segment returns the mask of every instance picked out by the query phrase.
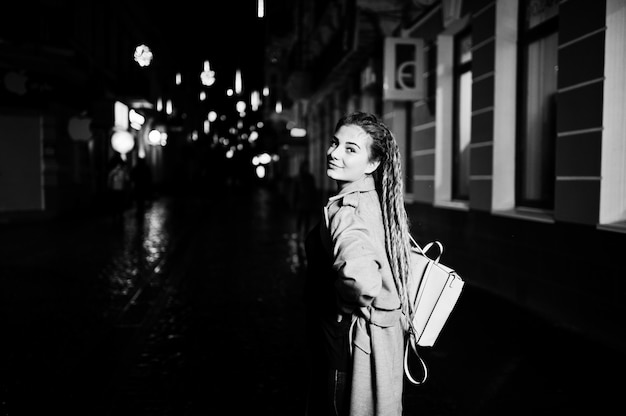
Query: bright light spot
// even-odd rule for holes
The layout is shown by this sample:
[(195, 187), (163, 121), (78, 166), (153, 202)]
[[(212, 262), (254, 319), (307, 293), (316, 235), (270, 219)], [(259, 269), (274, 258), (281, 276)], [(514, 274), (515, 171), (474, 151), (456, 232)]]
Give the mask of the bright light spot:
[(230, 87), (226, 92), (227, 96), (232, 96), (234, 92), (233, 91)]
[(256, 141), (258, 138), (258, 132), (254, 131), (250, 133), (249, 140), (251, 142)]
[(254, 156), (252, 159), (252, 163), (255, 167), (256, 166), (260, 164), (259, 159), (259, 157), (258, 156)]
[(275, 107), (275, 112), (279, 114), (282, 113), (283, 108), (282, 105), (281, 101), (277, 101)]
[(203, 124), (203, 130), (205, 134), (208, 134), (210, 130), (210, 122), (207, 120), (205, 120)]
[(134, 146), (134, 138), (132, 134), (127, 131), (120, 130), (115, 132), (114, 132), (111, 138), (111, 144), (114, 150), (124, 155), (132, 150)]
[(129, 107), (125, 104), (117, 100), (114, 104), (114, 126), (119, 130), (126, 130), (129, 125)]
[(237, 129), (242, 129), (243, 127), (243, 122), (242, 120), (238, 120), (237, 125)]
[(243, 101), (239, 101), (236, 103), (236, 107), (237, 111), (241, 113), (241, 112), (245, 111), (246, 107), (246, 103)]
[(292, 128), (290, 131), (291, 138), (292, 137), (297, 137), (297, 138), (306, 136), (306, 129), (300, 128)]
[(229, 159), (233, 157), (234, 155), (234, 151), (231, 147), (226, 153), (226, 157)]
[(131, 109), (128, 114), (129, 119), (131, 124), (133, 124), (141, 126), (145, 123), (145, 118), (144, 116), (133, 109)]
[(260, 120), (257, 124), (257, 128), (262, 128), (264, 125), (265, 124), (261, 121)]
[(256, 169), (256, 173), (258, 178), (264, 178), (266, 174), (266, 170), (264, 166), (257, 166)]
[(274, 162), (278, 162), (280, 160), (280, 156), (277, 154), (273, 154), (272, 157), (272, 161)]
[(182, 75), (181, 73), (177, 73), (175, 79), (176, 86), (177, 85), (181, 85), (182, 81)]
[(210, 69), (210, 65), (208, 60), (204, 62), (203, 72), (200, 75), (201, 80), (202, 84), (206, 86), (210, 86), (214, 84), (215, 80), (215, 72)]
[(161, 142), (161, 133), (159, 130), (153, 129), (148, 134), (148, 143), (152, 145), (159, 145)]
[(263, 154), (259, 155), (259, 162), (262, 164), (267, 164), (271, 162), (271, 156), (267, 153), (261, 153)]
[(264, 16), (264, 0), (257, 0), (257, 14), (258, 18), (263, 18)]
[(153, 55), (149, 47), (143, 44), (136, 47), (134, 53), (134, 60), (142, 67), (149, 66), (153, 58)]
[(253, 111), (257, 111), (261, 103), (260, 95), (258, 91), (252, 91), (250, 99), (251, 107)]
[(204, 101), (206, 98), (206, 93), (205, 91), (201, 91), (199, 95), (200, 101)]
[(244, 144), (240, 143), (236, 146), (237, 150), (241, 150), (243, 149), (243, 145)]
[(268, 96), (269, 94), (269, 87), (265, 86), (267, 87), (264, 87), (262, 92), (263, 96)]
[(163, 110), (163, 102), (162, 98), (158, 98), (157, 100), (156, 107), (159, 112)]
[(171, 115), (173, 112), (173, 105), (171, 100), (169, 98), (166, 103), (166, 114)]
[(241, 72), (242, 71), (238, 69), (236, 70), (235, 79), (235, 91), (237, 94), (241, 94), (243, 87), (243, 82)]
[(208, 115), (208, 119), (210, 122), (214, 122), (217, 118), (217, 113), (214, 111), (210, 111)]

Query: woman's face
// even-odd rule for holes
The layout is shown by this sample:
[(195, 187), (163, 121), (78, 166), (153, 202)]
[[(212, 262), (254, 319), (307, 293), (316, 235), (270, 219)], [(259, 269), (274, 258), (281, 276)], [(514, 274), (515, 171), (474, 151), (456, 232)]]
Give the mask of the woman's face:
[(332, 139), (327, 152), (327, 175), (338, 183), (339, 187), (358, 180), (362, 178), (367, 174), (371, 174), (379, 165), (379, 161), (370, 161), (370, 148), (372, 139), (361, 127), (354, 125), (341, 126)]

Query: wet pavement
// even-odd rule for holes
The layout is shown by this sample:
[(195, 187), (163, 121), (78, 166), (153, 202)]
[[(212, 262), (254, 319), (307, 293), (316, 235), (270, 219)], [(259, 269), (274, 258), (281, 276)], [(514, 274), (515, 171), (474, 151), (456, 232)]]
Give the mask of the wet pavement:
[[(270, 188), (226, 189), (221, 193), (157, 198), (143, 213), (129, 208), (122, 224), (105, 216), (85, 214), (78, 218), (0, 224), (0, 297), (3, 319), (0, 415), (37, 415), (50, 414), (106, 416), (129, 415), (302, 415), (305, 375), (301, 296), (304, 263), (295, 229), (295, 216)], [(421, 386), (406, 385), (405, 415), (534, 415), (611, 414), (621, 409), (625, 355), (546, 322), (468, 284), (436, 346), (421, 352), (430, 369), (428, 382)]]

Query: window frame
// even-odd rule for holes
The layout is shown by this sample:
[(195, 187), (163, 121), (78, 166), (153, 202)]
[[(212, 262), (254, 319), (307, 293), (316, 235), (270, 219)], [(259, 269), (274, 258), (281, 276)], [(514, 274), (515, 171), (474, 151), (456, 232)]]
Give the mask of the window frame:
[[(470, 174), (468, 170), (466, 177), (466, 194), (460, 191), (459, 177), (460, 175), (459, 171), (461, 163), (460, 146), (460, 142), (461, 138), (460, 133), (460, 106), (461, 92), (460, 90), (461, 76), (469, 72), (471, 76), (472, 66), (472, 60), (464, 63), (460, 62), (460, 41), (467, 36), (471, 37), (471, 26), (468, 25), (454, 35), (453, 52), (453, 115), (452, 146), (452, 155), (451, 164), (452, 168), (451, 183), (451, 199), (461, 201), (469, 201), (470, 191)], [(469, 116), (471, 121), (471, 108), (470, 106)], [(469, 146), (467, 150), (469, 153)]]
[[(539, 179), (547, 189), (545, 198), (537, 200), (525, 198), (523, 188), (528, 177), (527, 172), (524, 167), (525, 150), (528, 140), (525, 129), (528, 122), (527, 107), (527, 96), (526, 92), (529, 79), (528, 69), (528, 50), (531, 45), (554, 34), (558, 37), (558, 15), (549, 18), (530, 29), (526, 29), (525, 18), (526, 8), (528, 0), (519, 0), (517, 60), (518, 64), (517, 93), (517, 116), (515, 140), (515, 201), (516, 209), (531, 212), (553, 213), (554, 209), (556, 176), (555, 172), (556, 160), (556, 107), (553, 112), (551, 121), (554, 125), (553, 134), (551, 138), (552, 142), (549, 146), (547, 157), (552, 160), (541, 167), (548, 171)], [(558, 48), (555, 52), (558, 66)]]

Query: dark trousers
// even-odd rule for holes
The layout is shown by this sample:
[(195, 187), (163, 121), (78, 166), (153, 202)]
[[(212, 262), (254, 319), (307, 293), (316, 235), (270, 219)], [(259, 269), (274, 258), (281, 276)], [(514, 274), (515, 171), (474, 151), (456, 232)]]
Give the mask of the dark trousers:
[(307, 398), (306, 416), (347, 416), (349, 411), (350, 381), (348, 372), (336, 370), (326, 370), (325, 375), (320, 371), (316, 371), (312, 378)]

